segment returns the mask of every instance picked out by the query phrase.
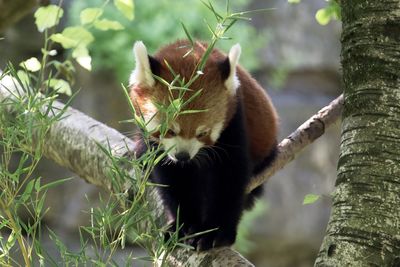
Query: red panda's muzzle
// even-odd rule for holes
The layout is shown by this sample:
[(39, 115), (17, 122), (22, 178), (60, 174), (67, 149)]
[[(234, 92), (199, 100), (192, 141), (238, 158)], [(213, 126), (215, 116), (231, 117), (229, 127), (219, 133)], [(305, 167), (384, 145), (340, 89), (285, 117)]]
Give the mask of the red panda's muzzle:
[(182, 162), (186, 162), (190, 160), (190, 154), (187, 152), (180, 152), (176, 154), (175, 157), (177, 161)]

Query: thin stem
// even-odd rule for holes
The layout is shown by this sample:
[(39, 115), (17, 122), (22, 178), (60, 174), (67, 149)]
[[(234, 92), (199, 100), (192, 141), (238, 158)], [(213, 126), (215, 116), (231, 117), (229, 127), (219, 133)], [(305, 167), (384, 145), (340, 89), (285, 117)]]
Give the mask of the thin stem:
[(27, 249), (23, 238), (22, 235), (20, 226), (16, 222), (8, 206), (0, 199), (0, 205), (9, 221), (9, 225), (12, 230), (15, 234), (18, 243), (21, 250), (21, 253), (24, 259), (25, 265), (25, 266), (30, 267), (31, 263), (29, 259), (30, 257), (29, 253)]

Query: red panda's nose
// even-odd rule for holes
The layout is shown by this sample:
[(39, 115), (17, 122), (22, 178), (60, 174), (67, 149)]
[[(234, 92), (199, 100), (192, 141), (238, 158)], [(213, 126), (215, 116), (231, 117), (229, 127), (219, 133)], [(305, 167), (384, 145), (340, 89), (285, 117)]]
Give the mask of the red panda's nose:
[(181, 162), (188, 161), (190, 158), (190, 156), (188, 152), (182, 151), (184, 152), (180, 152), (175, 155), (175, 158), (179, 161), (183, 161)]

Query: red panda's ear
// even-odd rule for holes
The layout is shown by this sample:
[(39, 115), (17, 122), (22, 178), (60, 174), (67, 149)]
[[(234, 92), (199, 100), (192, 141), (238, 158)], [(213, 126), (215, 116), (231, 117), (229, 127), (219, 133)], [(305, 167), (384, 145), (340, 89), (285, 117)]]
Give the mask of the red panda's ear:
[(133, 50), (135, 58), (136, 66), (132, 73), (130, 77), (130, 85), (136, 85), (140, 84), (151, 87), (155, 84), (155, 79), (154, 81), (153, 74), (158, 75), (160, 73), (155, 73), (152, 71), (159, 72), (160, 64), (157, 60), (152, 57), (148, 55), (146, 46), (144, 45), (142, 41), (137, 41), (134, 45)]
[[(227, 59), (222, 64), (226, 65), (221, 69), (223, 77), (223, 79), (225, 74), (225, 86), (233, 96), (236, 92), (236, 90), (239, 86), (240, 85), (239, 80), (236, 74), (236, 69), (239, 59), (241, 52), (241, 48), (239, 44), (235, 44), (230, 50)], [(225, 67), (227, 66), (229, 67), (227, 68)]]

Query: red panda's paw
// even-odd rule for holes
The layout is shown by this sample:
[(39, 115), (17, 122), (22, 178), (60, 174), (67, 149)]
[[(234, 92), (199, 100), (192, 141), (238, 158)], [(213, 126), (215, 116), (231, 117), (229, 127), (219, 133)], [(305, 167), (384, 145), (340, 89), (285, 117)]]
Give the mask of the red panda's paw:
[(200, 237), (197, 242), (197, 246), (196, 247), (197, 251), (205, 251), (213, 248), (215, 246), (213, 246), (215, 238), (215, 233), (209, 233), (202, 236)]
[(168, 223), (167, 229), (164, 234), (164, 242), (170, 242), (171, 239), (173, 239), (177, 240), (183, 238), (185, 234), (182, 228), (182, 226), (180, 227), (177, 226), (176, 221), (173, 221)]
[(229, 231), (221, 231), (217, 231), (208, 233), (203, 236), (200, 236), (200, 237), (197, 243), (197, 250), (199, 251), (203, 251), (208, 250), (214, 248), (226, 246), (230, 246), (234, 244), (236, 237), (236, 232), (235, 230)]
[(235, 242), (236, 238), (236, 234), (237, 234), (235, 230), (226, 230), (218, 233), (214, 242), (214, 247), (232, 246)]

